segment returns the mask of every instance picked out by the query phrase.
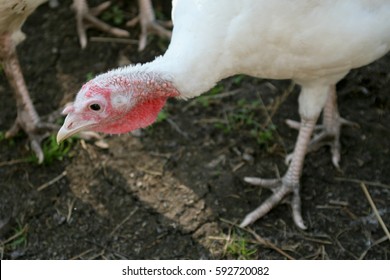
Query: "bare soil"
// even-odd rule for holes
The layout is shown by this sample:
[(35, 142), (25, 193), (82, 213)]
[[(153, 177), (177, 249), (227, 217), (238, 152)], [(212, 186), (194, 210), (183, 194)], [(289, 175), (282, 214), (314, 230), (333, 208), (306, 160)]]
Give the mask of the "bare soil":
[[(243, 77), (226, 79), (220, 83), (220, 93), (189, 101), (171, 100), (165, 109), (165, 117), (151, 127), (134, 134), (104, 137), (109, 148), (103, 149), (93, 141), (77, 140), (64, 159), (40, 165), (26, 161), (31, 155), (26, 136), (22, 133), (16, 139), (0, 141), (0, 256), (4, 259), (218, 259), (241, 258), (268, 259), (389, 259), (390, 245), (360, 185), (364, 181), (386, 225), (390, 225), (390, 55), (372, 64), (353, 71), (338, 85), (339, 105), (342, 116), (357, 123), (359, 127), (345, 127), (341, 139), (342, 149), (341, 172), (332, 167), (329, 150), (325, 147), (308, 155), (305, 163), (301, 193), (304, 219), (310, 228), (304, 232), (293, 224), (289, 205), (280, 205), (246, 230), (239, 229), (235, 224), (268, 197), (270, 191), (245, 184), (243, 176), (273, 177), (285, 171), (284, 157), (292, 150), (297, 133), (285, 125), (285, 118), (298, 120), (297, 107), (298, 87), (291, 87), (290, 81), (275, 81)], [(28, 38), (17, 48), (28, 87), (37, 110), (43, 116), (56, 110), (72, 99), (87, 77), (127, 63), (146, 62), (163, 53), (168, 43), (151, 35), (147, 50), (138, 53), (136, 44), (111, 41), (97, 42), (92, 37), (103, 37), (107, 35), (91, 29), (89, 46), (84, 50), (79, 49), (73, 12), (69, 8), (71, 1), (62, 1), (59, 8), (53, 10), (44, 4), (28, 19), (23, 28)], [(0, 75), (0, 131), (5, 132), (12, 124), (16, 114), (13, 96), (5, 77)], [(136, 1), (116, 1), (128, 20), (137, 14)], [(157, 3), (157, 10), (169, 19), (170, 9)], [(132, 39), (138, 39), (139, 27), (130, 28)], [(270, 134), (260, 132), (267, 127)], [(254, 137), (253, 131), (261, 137)]]

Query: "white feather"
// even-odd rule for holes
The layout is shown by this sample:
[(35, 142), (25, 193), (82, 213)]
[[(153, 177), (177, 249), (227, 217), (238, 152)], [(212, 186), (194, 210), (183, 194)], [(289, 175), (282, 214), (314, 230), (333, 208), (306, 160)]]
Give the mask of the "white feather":
[(171, 75), (180, 92), (189, 98), (201, 94), (221, 79), (235, 74), (242, 73), (258, 77), (280, 79), (293, 79), (302, 84), (309, 83), (318, 79), (325, 79), (327, 83), (335, 83), (351, 69), (367, 64), (385, 54), (390, 49), (390, 1), (386, 0), (316, 0), (285, 1), (281, 0), (243, 0), (239, 1), (221, 0), (175, 0), (173, 9), (174, 27), (171, 43), (165, 55), (143, 67)]
[[(302, 86), (303, 95), (300, 99), (300, 112), (309, 117), (321, 111), (328, 86), (336, 83), (352, 69), (368, 64), (387, 53), (390, 48), (390, 0), (299, 0), (295, 1), (277, 0), (242, 0), (238, 1), (224, 0), (174, 0), (172, 13), (174, 21), (172, 40), (165, 54), (149, 63), (119, 69), (120, 74), (139, 72), (155, 73), (162, 78), (173, 82), (183, 98), (189, 98), (197, 96), (212, 88), (219, 80), (235, 74), (245, 74), (257, 77), (275, 79), (292, 79)], [(317, 90), (318, 93), (306, 100), (309, 95)]]

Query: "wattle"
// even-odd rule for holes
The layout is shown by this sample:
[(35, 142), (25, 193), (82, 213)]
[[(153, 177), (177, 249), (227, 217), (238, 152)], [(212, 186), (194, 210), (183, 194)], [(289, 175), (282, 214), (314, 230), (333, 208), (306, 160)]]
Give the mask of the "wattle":
[(163, 106), (164, 106), (168, 97), (162, 97), (158, 98), (155, 98), (142, 101), (135, 105), (128, 113), (124, 115), (119, 119), (111, 120), (111, 121), (96, 128), (95, 131), (100, 132), (111, 134), (117, 134), (126, 133), (137, 129), (146, 127), (152, 124), (156, 119)]

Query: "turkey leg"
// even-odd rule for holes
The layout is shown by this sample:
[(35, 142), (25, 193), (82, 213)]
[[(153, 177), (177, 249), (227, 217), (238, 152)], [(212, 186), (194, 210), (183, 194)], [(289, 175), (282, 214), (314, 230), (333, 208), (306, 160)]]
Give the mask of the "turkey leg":
[[(338, 169), (340, 169), (339, 164), (341, 158), (340, 153), (341, 148), (340, 141), (341, 128), (343, 125), (354, 126), (359, 126), (355, 123), (347, 120), (341, 117), (340, 116), (337, 104), (337, 99), (336, 90), (335, 86), (332, 86), (329, 93), (328, 98), (323, 111), (323, 116), (322, 125), (316, 126), (315, 130), (321, 130), (321, 132), (314, 136), (310, 142), (308, 148), (307, 152), (309, 152), (317, 150), (321, 147), (326, 145), (330, 146), (331, 153), (332, 157), (332, 162), (334, 166)], [(298, 129), (300, 128), (300, 123), (292, 120), (287, 120), (286, 122), (291, 128)], [(291, 154), (285, 159), (288, 163), (291, 159)]]
[(0, 59), (2, 63), (4, 71), (12, 89), (16, 100), (17, 113), (17, 117), (15, 122), (11, 129), (6, 132), (6, 139), (15, 136), (22, 128), (29, 137), (32, 149), (35, 153), (38, 159), (39, 163), (42, 163), (44, 156), (40, 145), (42, 140), (49, 135), (49, 131), (57, 129), (56, 125), (41, 122), (38, 114), (35, 109), (30, 97), (20, 66), (16, 51), (15, 45), (10, 34), (7, 33), (0, 36)]
[(139, 6), (139, 15), (135, 18), (128, 22), (127, 21), (127, 26), (133, 26), (139, 22), (141, 26), (141, 31), (138, 50), (141, 51), (146, 47), (147, 40), (147, 36), (149, 32), (154, 33), (159, 36), (163, 38), (171, 38), (171, 31), (166, 29), (165, 27), (172, 26), (172, 22), (166, 23), (160, 23), (155, 19), (155, 15), (151, 0), (138, 0)]
[(274, 193), (256, 209), (247, 215), (240, 226), (244, 227), (252, 223), (267, 214), (271, 209), (277, 205), (290, 193), (292, 193), (292, 198), (291, 203), (294, 221), (297, 226), (302, 229), (307, 229), (303, 221), (301, 213), (300, 185), (299, 181), (302, 173), (303, 165), (305, 156), (311, 136), (315, 126), (318, 116), (313, 119), (308, 119), (302, 118), (302, 122), (300, 126), (299, 133), (295, 146), (291, 162), (285, 175), (279, 179), (265, 179), (253, 177), (247, 177), (243, 179), (249, 184), (270, 188)]
[(109, 7), (111, 3), (107, 1), (94, 8), (89, 8), (86, 0), (73, 0), (72, 8), (76, 11), (77, 30), (80, 42), (81, 47), (84, 49), (87, 45), (87, 39), (86, 30), (92, 26), (102, 31), (118, 37), (129, 37), (129, 32), (125, 30), (118, 28), (113, 27), (98, 19), (97, 16)]

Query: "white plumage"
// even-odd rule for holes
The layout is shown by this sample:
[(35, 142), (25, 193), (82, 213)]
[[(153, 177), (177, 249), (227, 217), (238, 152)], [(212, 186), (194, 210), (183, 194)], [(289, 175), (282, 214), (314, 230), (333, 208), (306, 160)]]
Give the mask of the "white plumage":
[(7, 33), (12, 33), (19, 32), (22, 25), (29, 15), (41, 4), (48, 0), (0, 0), (0, 34)]
[[(328, 143), (331, 147), (333, 164), (337, 167), (340, 157), (339, 132), (342, 124), (348, 123), (339, 116), (336, 103), (335, 84), (352, 69), (368, 64), (387, 53), (390, 48), (390, 1), (384, 0), (299, 0), (295, 1), (273, 0), (243, 0), (239, 1), (221, 0), (178, 0), (174, 2), (173, 14), (174, 26), (171, 44), (164, 55), (147, 64), (121, 68), (96, 77), (79, 94), (73, 107), (68, 110), (69, 114), (58, 136), (60, 140), (84, 128), (97, 129), (98, 124), (83, 125), (82, 115), (88, 109), (85, 104), (91, 103), (91, 96), (97, 96), (93, 85), (106, 86), (111, 95), (123, 93), (123, 87), (116, 88), (116, 82), (120, 76), (128, 84), (143, 82), (143, 89), (147, 92), (149, 84), (162, 83), (174, 96), (178, 91), (181, 98), (189, 98), (197, 96), (210, 89), (221, 79), (237, 74), (245, 74), (261, 78), (280, 79), (292, 79), (302, 87), (299, 99), (299, 111), (302, 123), (289, 123), (300, 130), (294, 151), (290, 158), (290, 165), (285, 175), (280, 179), (244, 178), (247, 182), (271, 188), (275, 193), (257, 209), (248, 215), (241, 225), (246, 226), (264, 215), (282, 200), (287, 194), (292, 193), (292, 205), (294, 222), (301, 228), (305, 228), (300, 210), (299, 181), (302, 171), (304, 159), (310, 145), (317, 145), (331, 135), (334, 139)], [(310, 140), (316, 122), (322, 110), (324, 110), (324, 128), (322, 133)], [(128, 94), (129, 110), (139, 110), (137, 96), (133, 91), (134, 87), (128, 86)], [(156, 99), (161, 92), (142, 93), (142, 101), (146, 98)], [(103, 122), (110, 123), (110, 117), (107, 111)], [(112, 118), (112, 122), (117, 121), (117, 117)]]
[(369, 63), (385, 54), (389, 50), (390, 24), (390, 2), (382, 0), (376, 1), (336, 0), (314, 1), (278, 1), (256, 0), (228, 1), (224, 0), (210, 1), (177, 1), (173, 10), (174, 30), (171, 43), (165, 55), (152, 63), (154, 68), (163, 72), (169, 72), (183, 95), (191, 97), (201, 94), (221, 79), (238, 73), (242, 73), (258, 77), (277, 79), (293, 79), (302, 85), (318, 79), (324, 79), (324, 83), (334, 83), (341, 79), (349, 70)]

